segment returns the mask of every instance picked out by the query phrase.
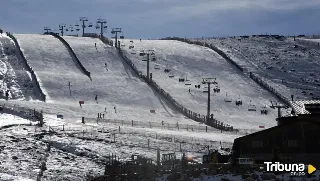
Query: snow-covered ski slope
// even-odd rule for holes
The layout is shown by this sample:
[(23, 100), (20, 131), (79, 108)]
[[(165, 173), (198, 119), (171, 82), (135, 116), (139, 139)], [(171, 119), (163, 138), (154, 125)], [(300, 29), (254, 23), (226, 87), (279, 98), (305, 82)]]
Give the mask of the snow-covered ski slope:
[(13, 41), (9, 37), (4, 34), (0, 34), (0, 78), (1, 76), (0, 85), (0, 91), (1, 89), (0, 97), (5, 99), (5, 91), (9, 89), (9, 99), (27, 100), (31, 100), (36, 99), (34, 86), (29, 72), (26, 69), (25, 64), (21, 61), (23, 61), (20, 57)]
[[(160, 122), (162, 121), (175, 123), (178, 122), (188, 124), (198, 124), (195, 122), (186, 118), (173, 110), (156, 94), (143, 82), (133, 75), (128, 67), (124, 65), (117, 53), (115, 48), (106, 46), (98, 39), (74, 37), (64, 37), (70, 45), (83, 65), (91, 74), (92, 81), (85, 75), (81, 71), (70, 55), (66, 47), (57, 39), (50, 35), (15, 35), (20, 43), (27, 60), (40, 78), (42, 87), (49, 101), (46, 105), (60, 114), (64, 114), (65, 119), (71, 119), (82, 116), (95, 118), (100, 113), (104, 112), (105, 118), (128, 120)], [(79, 101), (84, 101), (84, 105), (80, 109)], [(155, 113), (151, 113), (150, 110), (155, 110)], [(97, 102), (94, 100), (97, 94)], [(93, 46), (96, 42), (98, 47)], [(69, 80), (71, 85), (69, 91)], [(108, 110), (105, 114), (105, 108)], [(107, 67), (104, 66), (107, 62)]]
[(320, 48), (316, 46), (306, 44), (300, 41), (294, 41), (294, 38), (285, 37), (278, 39), (271, 37), (251, 37), (247, 38), (235, 37), (233, 38), (220, 38), (205, 40), (198, 40), (212, 44), (223, 51), (238, 64), (243, 66), (250, 71), (256, 73), (265, 78), (276, 89), (285, 96), (289, 98), (291, 95), (295, 95), (295, 99), (301, 100), (320, 99), (320, 62), (319, 64), (320, 56)]
[[(221, 91), (218, 94), (213, 92), (214, 85), (211, 90), (211, 111), (218, 120), (231, 125), (235, 128), (256, 129), (260, 126), (271, 127), (276, 125), (275, 119), (277, 115), (275, 110), (267, 108), (269, 111), (269, 115), (261, 115), (260, 110), (266, 105), (270, 105), (270, 100), (276, 101), (276, 98), (260, 87), (250, 79), (242, 75), (237, 69), (232, 66), (225, 60), (216, 53), (210, 49), (199, 46), (186, 44), (178, 41), (162, 40), (130, 40), (126, 39), (121, 41), (121, 48), (125, 50), (126, 54), (143, 74), (146, 75), (146, 63), (139, 55), (139, 50), (154, 50), (156, 57), (156, 61), (150, 61), (150, 73), (152, 73), (152, 79), (156, 82), (175, 99), (187, 108), (202, 115), (206, 115), (207, 105), (207, 93), (202, 93), (206, 85), (201, 84), (202, 78), (211, 77), (216, 78)], [(243, 102), (243, 106), (236, 106), (234, 102), (240, 98)], [(251, 99), (252, 105), (256, 106), (256, 111), (248, 111)], [(179, 78), (191, 80), (188, 82), (179, 82)], [(170, 73), (165, 73), (163, 69), (170, 69)], [(194, 86), (200, 84), (200, 90)], [(129, 49), (129, 46), (134, 46), (134, 49)], [(233, 102), (224, 102), (229, 99)], [(160, 69), (154, 69), (159, 65)], [(184, 85), (189, 82), (192, 85)], [(132, 54), (133, 51), (137, 54)], [(168, 76), (175, 76), (171, 78)]]

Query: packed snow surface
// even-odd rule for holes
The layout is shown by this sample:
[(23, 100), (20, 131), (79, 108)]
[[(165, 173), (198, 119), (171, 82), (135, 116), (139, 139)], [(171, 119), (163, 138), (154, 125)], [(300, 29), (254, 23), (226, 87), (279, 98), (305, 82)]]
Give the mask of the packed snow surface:
[[(56, 38), (50, 35), (18, 35), (16, 36), (29, 63), (39, 77), (41, 86), (48, 98), (48, 102), (50, 109), (54, 109), (61, 114), (63, 114), (66, 119), (85, 114), (86, 117), (97, 117), (98, 113), (106, 111), (105, 118), (112, 118), (129, 120), (150, 121), (158, 121), (160, 125), (162, 120), (166, 122), (174, 122), (193, 124), (197, 123), (184, 117), (173, 109), (156, 93), (142, 81), (131, 72), (128, 66), (123, 63), (115, 48), (104, 45), (100, 40), (91, 38), (69, 37), (64, 37), (70, 45), (83, 65), (91, 74), (92, 81), (81, 71), (78, 64), (72, 57), (65, 46)], [(80, 108), (79, 101), (84, 101), (84, 105)], [(155, 110), (155, 113), (151, 113), (150, 110)], [(65, 111), (60, 109), (65, 107)], [(97, 101), (94, 100), (97, 95)]]
[[(211, 49), (195, 45), (191, 45), (182, 42), (167, 40), (130, 40), (126, 39), (121, 41), (121, 47), (125, 53), (142, 73), (146, 75), (147, 65), (146, 61), (141, 61), (147, 57), (140, 57), (138, 53), (142, 50), (154, 50), (156, 60), (153, 62), (150, 55), (150, 73), (152, 73), (152, 79), (156, 82), (175, 99), (184, 106), (190, 110), (202, 115), (206, 115), (207, 107), (207, 93), (202, 92), (207, 89), (207, 85), (201, 83), (203, 78), (216, 78), (217, 85), (211, 85), (211, 111), (218, 120), (240, 129), (259, 129), (259, 126), (272, 127), (276, 125), (275, 119), (277, 116), (276, 110), (269, 108), (270, 100), (277, 102), (277, 99), (271, 94), (262, 88), (253, 81), (244, 75), (231, 65), (219, 55)], [(235, 100), (242, 100), (243, 104), (236, 107)], [(262, 115), (260, 111), (266, 109), (270, 112), (266, 115)], [(220, 93), (214, 93), (213, 88), (220, 87)], [(257, 111), (248, 111), (249, 108), (255, 108)], [(183, 83), (178, 81), (182, 78), (186, 80)], [(166, 69), (171, 71), (167, 73), (163, 72)], [(196, 88), (195, 85), (200, 85), (200, 89)], [(129, 46), (134, 46), (134, 48), (129, 48)]]

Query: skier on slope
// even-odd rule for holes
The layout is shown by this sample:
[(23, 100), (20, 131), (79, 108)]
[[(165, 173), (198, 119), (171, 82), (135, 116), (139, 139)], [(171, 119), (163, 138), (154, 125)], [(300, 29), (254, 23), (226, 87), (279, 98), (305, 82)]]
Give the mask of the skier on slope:
[(96, 48), (96, 44), (95, 42), (95, 46)]
[(105, 67), (108, 72), (107, 63), (105, 63)]
[(97, 98), (98, 99), (96, 94), (95, 99), (96, 103), (97, 102)]

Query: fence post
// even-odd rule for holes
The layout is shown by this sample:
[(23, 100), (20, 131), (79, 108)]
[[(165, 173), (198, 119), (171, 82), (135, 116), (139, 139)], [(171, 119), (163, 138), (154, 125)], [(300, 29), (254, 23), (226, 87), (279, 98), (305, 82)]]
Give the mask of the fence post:
[(182, 144), (180, 141), (180, 152), (182, 152), (181, 144)]
[(83, 139), (84, 137), (84, 129), (83, 131)]
[(149, 146), (150, 139), (148, 139), (148, 149), (150, 149), (150, 144)]
[(207, 125), (206, 127), (206, 133), (207, 131)]
[(132, 121), (132, 128), (133, 126), (133, 119)]
[(120, 133), (120, 125), (119, 127), (119, 135)]
[(114, 144), (115, 142), (115, 136), (116, 134), (114, 132)]
[(157, 132), (156, 134), (156, 140), (157, 138)]
[(63, 130), (61, 131), (64, 131), (64, 124), (63, 126)]

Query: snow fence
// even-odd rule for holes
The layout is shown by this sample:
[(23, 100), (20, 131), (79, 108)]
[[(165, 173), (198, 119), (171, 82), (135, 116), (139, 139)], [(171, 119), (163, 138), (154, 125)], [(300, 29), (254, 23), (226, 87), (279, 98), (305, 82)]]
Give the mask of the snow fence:
[(180, 104), (168, 93), (161, 88), (157, 83), (152, 80), (148, 80), (147, 76), (143, 75), (142, 76), (142, 72), (138, 70), (131, 60), (124, 54), (120, 47), (119, 48), (119, 53), (122, 58), (134, 71), (142, 79), (152, 88), (167, 100), (181, 113), (185, 116), (197, 122), (205, 123), (206, 125), (211, 126), (220, 130), (229, 131), (233, 131), (233, 126), (231, 126), (227, 124), (225, 124), (221, 121), (219, 121), (212, 117), (209, 118), (206, 116), (189, 110)]
[(41, 101), (46, 101), (46, 96), (42, 90), (40, 86), (39, 80), (40, 80), (36, 75), (32, 68), (28, 63), (28, 62), (25, 57), (17, 40), (12, 34), (7, 32), (7, 36), (11, 38), (13, 40), (19, 51), (20, 55), (22, 58), (28, 71), (31, 73), (32, 80), (34, 80), (36, 84), (37, 89), (39, 90), (40, 94)]
[(3, 104), (1, 105), (0, 106), (0, 112), (3, 113), (11, 114), (17, 116), (18, 116), (25, 119), (42, 122), (43, 120), (43, 112), (41, 111), (37, 111), (37, 110), (24, 107), (19, 106), (17, 105), (11, 106), (7, 104)]
[[(234, 61), (227, 55), (221, 50), (215, 46), (214, 45), (197, 41), (194, 41), (182, 38), (176, 37), (171, 37), (169, 38), (165, 38), (162, 40), (174, 40), (184, 42), (190, 44), (195, 44), (200, 46), (204, 46), (209, 48), (215, 51), (216, 52), (226, 60), (232, 64), (236, 67), (242, 72), (243, 72), (248, 69), (245, 68), (247, 67), (243, 67), (238, 64)], [(271, 86), (257, 75), (251, 72), (249, 72), (249, 77), (263, 88), (270, 92), (282, 102), (286, 104), (288, 106), (292, 107), (292, 105), (290, 101), (290, 99), (283, 95), (274, 88)]]
[(81, 71), (83, 71), (85, 75), (87, 75), (91, 80), (91, 76), (89, 71), (87, 71), (80, 61), (71, 47), (62, 37), (54, 33), (50, 32), (49, 34), (53, 36), (58, 39), (64, 44), (75, 59), (76, 61), (79, 65), (81, 69)]

